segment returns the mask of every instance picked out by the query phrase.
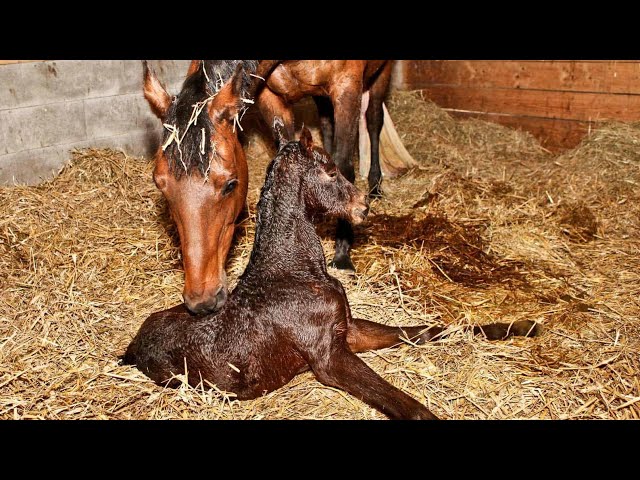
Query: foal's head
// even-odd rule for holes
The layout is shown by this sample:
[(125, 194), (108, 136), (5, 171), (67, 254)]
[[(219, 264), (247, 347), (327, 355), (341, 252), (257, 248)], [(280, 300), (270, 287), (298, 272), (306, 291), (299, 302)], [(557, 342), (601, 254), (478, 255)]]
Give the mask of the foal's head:
[(281, 157), (277, 165), (271, 166), (280, 170), (281, 183), (293, 184), (300, 181), (299, 197), (306, 214), (310, 218), (317, 214), (342, 218), (348, 220), (354, 224), (360, 224), (366, 217), (369, 210), (368, 196), (359, 190), (341, 174), (336, 165), (328, 153), (321, 147), (314, 145), (310, 131), (305, 126), (302, 130), (299, 142), (293, 142), (285, 143), (283, 125), (277, 117), (274, 124), (274, 131), (279, 150), (277, 157)]
[(233, 236), (236, 219), (243, 207), (246, 198), (248, 181), (246, 158), (238, 138), (239, 118), (245, 110), (252, 79), (244, 67), (255, 68), (251, 61), (214, 60), (208, 61), (194, 61), (178, 96), (172, 98), (144, 61), (144, 94), (153, 111), (160, 119), (165, 128), (162, 143), (155, 156), (154, 181), (167, 200), (171, 215), (176, 223), (180, 238), (185, 274), (184, 303), (194, 314), (218, 310), (227, 298), (225, 263)]

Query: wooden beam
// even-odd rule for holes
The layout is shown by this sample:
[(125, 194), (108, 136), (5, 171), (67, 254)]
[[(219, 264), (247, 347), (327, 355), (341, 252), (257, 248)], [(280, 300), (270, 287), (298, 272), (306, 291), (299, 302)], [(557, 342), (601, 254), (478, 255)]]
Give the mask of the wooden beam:
[(554, 90), (578, 92), (592, 92), (630, 94), (640, 94), (640, 61), (479, 61), (404, 61), (402, 67), (405, 89), (420, 89), (435, 85), (444, 86)]
[(640, 121), (640, 95), (614, 95), (572, 92), (488, 88), (436, 86), (422, 88), (424, 96), (443, 108), (484, 113), (497, 113), (548, 118), (588, 121), (600, 121), (610, 119), (621, 121)]
[(25, 63), (32, 62), (45, 61), (43, 60), (0, 60), (0, 65), (6, 64)]

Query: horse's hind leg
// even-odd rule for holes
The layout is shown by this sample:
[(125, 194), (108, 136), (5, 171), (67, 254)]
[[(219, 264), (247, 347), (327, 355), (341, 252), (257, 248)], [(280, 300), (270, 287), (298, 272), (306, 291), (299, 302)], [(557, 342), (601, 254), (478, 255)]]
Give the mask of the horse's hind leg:
[(393, 419), (438, 419), (424, 405), (387, 382), (371, 369), (357, 356), (346, 348), (334, 347), (327, 358), (323, 358), (318, 361), (311, 359), (310, 363), (313, 371), (319, 381), (324, 384), (344, 390), (384, 413)]
[(283, 119), (284, 127), (284, 133), (287, 141), (291, 141), (295, 140), (295, 122), (293, 110), (283, 99), (265, 87), (261, 91), (258, 97), (258, 106), (264, 120), (270, 128), (273, 125), (274, 117), (278, 116)]
[[(331, 98), (334, 112), (334, 130), (332, 155), (335, 163), (343, 175), (349, 182), (354, 183), (355, 179), (353, 156), (357, 140), (358, 130), (358, 118), (360, 111), (362, 92), (362, 82), (352, 82), (342, 88)], [(329, 265), (338, 269), (355, 270), (349, 254), (354, 238), (352, 225), (347, 220), (339, 219), (337, 222), (335, 252), (334, 259)]]
[[(348, 325), (347, 340), (350, 350), (355, 353), (396, 346), (402, 343), (401, 338), (406, 338), (419, 345), (432, 340), (437, 337), (444, 331), (444, 327), (436, 326), (430, 327), (426, 326), (394, 327), (362, 319), (353, 318)], [(526, 320), (509, 323), (496, 323), (480, 326), (467, 327), (473, 330), (474, 335), (484, 335), (489, 340), (502, 340), (512, 336), (522, 336), (533, 337), (540, 333), (539, 325), (535, 322)]]
[(533, 337), (540, 334), (540, 327), (536, 322), (528, 320), (523, 320), (510, 323), (495, 323), (479, 326), (474, 326), (473, 331), (474, 335), (485, 335), (488, 340), (503, 340), (511, 336), (520, 336)]
[(442, 332), (445, 328), (437, 326), (431, 327), (426, 326), (394, 327), (362, 319), (353, 318), (349, 323), (347, 333), (347, 342), (351, 351), (355, 353), (391, 347), (399, 345), (403, 343), (402, 338), (406, 338), (417, 344), (422, 344), (431, 340)]
[(390, 80), (392, 68), (392, 62), (387, 62), (382, 68), (374, 80), (369, 90), (370, 97), (366, 115), (367, 129), (370, 137), (371, 153), (371, 159), (368, 177), (369, 191), (369, 197), (380, 197), (382, 193), (380, 187), (382, 180), (379, 153), (379, 141), (384, 119), (383, 102), (386, 91)]
[(333, 120), (333, 107), (330, 99), (326, 97), (318, 96), (313, 97), (317, 107), (322, 135), (324, 149), (330, 153), (332, 152), (333, 140), (333, 131), (334, 127)]

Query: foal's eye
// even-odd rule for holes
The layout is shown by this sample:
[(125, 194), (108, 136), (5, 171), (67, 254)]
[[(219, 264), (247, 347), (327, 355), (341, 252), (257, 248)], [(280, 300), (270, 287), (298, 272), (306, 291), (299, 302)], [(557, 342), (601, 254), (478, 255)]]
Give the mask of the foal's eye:
[(224, 196), (229, 194), (234, 190), (238, 183), (238, 179), (232, 179), (234, 180), (229, 180), (224, 186), (221, 193)]
[(337, 169), (334, 168), (334, 169), (328, 172), (327, 171), (327, 175), (329, 175), (329, 177), (333, 179), (337, 177)]

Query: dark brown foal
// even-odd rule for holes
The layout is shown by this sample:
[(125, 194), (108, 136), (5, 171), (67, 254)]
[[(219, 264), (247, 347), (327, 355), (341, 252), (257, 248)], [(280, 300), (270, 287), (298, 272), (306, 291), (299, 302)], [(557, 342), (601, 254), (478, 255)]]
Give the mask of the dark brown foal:
[[(322, 246), (312, 221), (315, 215), (325, 214), (360, 223), (368, 213), (368, 198), (346, 180), (325, 151), (313, 145), (309, 131), (303, 128), (301, 140), (285, 143), (280, 123), (275, 128), (280, 150), (269, 165), (258, 206), (255, 240), (248, 266), (219, 312), (210, 315), (192, 316), (183, 305), (151, 315), (143, 324), (123, 356), (125, 363), (135, 365), (157, 383), (175, 386), (180, 383), (174, 376), (186, 372), (189, 384), (196, 386), (204, 381), (237, 395), (238, 400), (255, 398), (283, 386), (299, 373), (311, 369), (320, 382), (346, 391), (395, 419), (436, 419), (434, 415), (419, 402), (388, 383), (370, 368), (354, 353), (399, 345), (405, 337), (417, 343), (429, 341), (442, 332), (442, 327), (391, 327), (364, 320), (352, 318), (347, 298), (341, 283), (327, 273)], [(525, 321), (512, 324), (496, 324), (486, 327), (473, 327), (490, 338), (504, 338), (510, 335), (532, 335), (536, 333), (536, 323)]]

